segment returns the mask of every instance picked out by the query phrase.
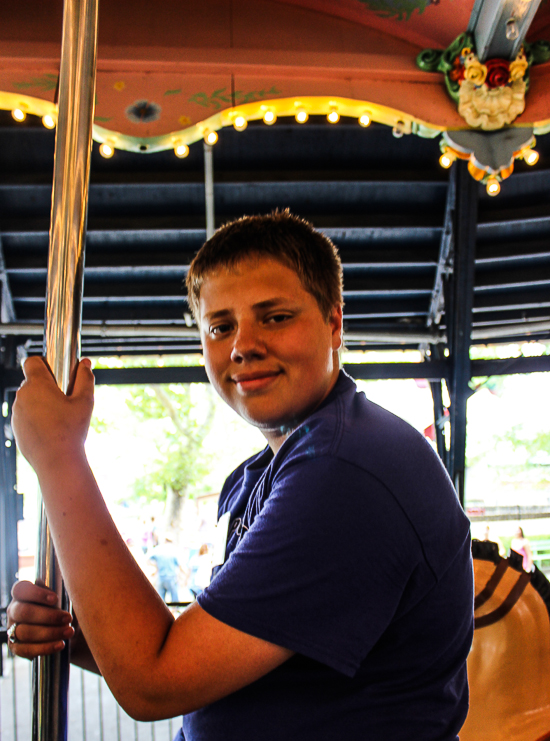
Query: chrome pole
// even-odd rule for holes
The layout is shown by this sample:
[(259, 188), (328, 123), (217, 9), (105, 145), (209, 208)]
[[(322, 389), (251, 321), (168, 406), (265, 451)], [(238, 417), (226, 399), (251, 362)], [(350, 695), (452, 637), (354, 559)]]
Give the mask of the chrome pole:
[[(65, 0), (64, 5), (59, 90), (58, 120), (56, 137), (49, 250), (44, 346), (46, 358), (60, 388), (66, 393), (70, 392), (80, 346), (84, 260), (84, 249), (95, 89), (98, 0)], [(67, 709), (69, 666), (69, 646), (61, 654), (38, 658), (33, 663), (33, 741), (65, 741), (67, 737)], [(70, 609), (69, 601), (63, 585), (42, 501), (39, 535), (36, 578), (57, 593), (64, 609)]]
[(206, 238), (209, 239), (213, 236), (215, 229), (214, 196), (213, 163), (213, 147), (204, 142), (204, 161), (205, 183), (205, 199), (206, 221)]

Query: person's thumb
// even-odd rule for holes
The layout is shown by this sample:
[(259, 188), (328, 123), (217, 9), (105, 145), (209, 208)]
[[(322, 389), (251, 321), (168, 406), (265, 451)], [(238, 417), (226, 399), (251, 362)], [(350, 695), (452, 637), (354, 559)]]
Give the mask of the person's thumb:
[(94, 386), (95, 382), (94, 375), (91, 368), (92, 366), (91, 362), (89, 358), (82, 358), (77, 367), (74, 385), (71, 395), (73, 397), (89, 397), (93, 396)]

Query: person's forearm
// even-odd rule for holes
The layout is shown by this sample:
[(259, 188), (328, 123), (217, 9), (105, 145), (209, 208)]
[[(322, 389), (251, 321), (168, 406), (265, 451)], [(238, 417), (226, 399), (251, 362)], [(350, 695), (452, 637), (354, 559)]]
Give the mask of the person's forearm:
[(73, 454), (53, 465), (44, 464), (38, 472), (40, 484), (58, 559), (83, 632), (100, 671), (122, 706), (139, 704), (139, 696), (152, 682), (155, 661), (161, 650), (173, 622), (172, 616), (133, 558), (112, 521), (84, 454)]
[(101, 673), (87, 643), (80, 627), (76, 624), (76, 633), (70, 643), (70, 660), (72, 664), (86, 670), (100, 675)]

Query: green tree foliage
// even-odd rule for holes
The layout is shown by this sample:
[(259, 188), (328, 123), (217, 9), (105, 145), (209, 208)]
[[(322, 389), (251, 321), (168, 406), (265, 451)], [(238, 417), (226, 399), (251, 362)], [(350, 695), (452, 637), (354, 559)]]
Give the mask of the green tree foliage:
[(211, 429), (215, 412), (215, 407), (212, 389), (206, 385), (173, 384), (168, 386), (158, 385), (129, 387), (126, 403), (136, 419), (147, 424), (151, 435), (151, 441), (158, 453), (151, 469), (147, 474), (135, 480), (134, 489), (136, 496), (148, 499), (158, 499), (166, 502), (166, 527), (177, 528), (180, 520), (181, 509), (186, 498), (195, 494), (200, 488), (201, 482), (209, 469), (210, 457), (203, 452), (203, 442)]
[(509, 443), (516, 450), (520, 449), (524, 451), (526, 455), (525, 466), (530, 467), (540, 465), (540, 458), (548, 459), (550, 464), (550, 431), (532, 430), (527, 429), (524, 425), (515, 425), (508, 430), (505, 430), (502, 434), (498, 436), (497, 441)]

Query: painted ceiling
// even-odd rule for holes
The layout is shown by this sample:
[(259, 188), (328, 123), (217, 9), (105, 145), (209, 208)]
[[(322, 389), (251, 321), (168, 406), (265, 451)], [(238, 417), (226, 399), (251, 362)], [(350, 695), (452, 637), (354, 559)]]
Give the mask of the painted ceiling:
[[(314, 115), (336, 106), (341, 114), (359, 117), (364, 110), (375, 120), (392, 126), (401, 121), (406, 130), (433, 136), (445, 129), (468, 128), (446, 91), (443, 76), (418, 69), (415, 57), (425, 48), (444, 49), (467, 28), (474, 0), (262, 0), (210, 0), (185, 4), (171, 0), (161, 3), (123, 0), (100, 5), (97, 90), (94, 139), (111, 140), (117, 147), (147, 152), (166, 147), (176, 140), (189, 143), (203, 137), (205, 129), (230, 125), (235, 114), (242, 111), (248, 120), (259, 119), (270, 106), (281, 116), (293, 115), (300, 105)], [(38, 115), (53, 111), (59, 67), (62, 1), (21, 0), (3, 11), (0, 29), (0, 107), (8, 109), (18, 106)], [(533, 67), (526, 110), (514, 124), (539, 126), (550, 121), (550, 62)], [(526, 40), (550, 39), (550, 0), (543, 0)]]

